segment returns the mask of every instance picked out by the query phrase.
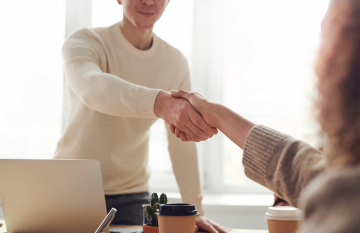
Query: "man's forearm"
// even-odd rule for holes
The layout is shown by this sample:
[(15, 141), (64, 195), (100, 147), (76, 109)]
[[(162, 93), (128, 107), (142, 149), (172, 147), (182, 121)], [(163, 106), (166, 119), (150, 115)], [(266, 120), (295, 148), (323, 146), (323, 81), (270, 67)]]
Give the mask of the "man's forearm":
[[(185, 142), (179, 141), (177, 142), (183, 144), (182, 147), (178, 147), (178, 145), (174, 145), (174, 143), (169, 146), (169, 151), (173, 167), (174, 174), (180, 191), (183, 202), (188, 203), (195, 204), (200, 214), (204, 214), (204, 212), (201, 204), (202, 198), (201, 186), (200, 184), (199, 169), (196, 146), (193, 142)], [(178, 139), (174, 137), (174, 141)]]
[(154, 112), (156, 116), (163, 119), (164, 117), (165, 102), (168, 94), (164, 91), (160, 91), (157, 96), (154, 105)]

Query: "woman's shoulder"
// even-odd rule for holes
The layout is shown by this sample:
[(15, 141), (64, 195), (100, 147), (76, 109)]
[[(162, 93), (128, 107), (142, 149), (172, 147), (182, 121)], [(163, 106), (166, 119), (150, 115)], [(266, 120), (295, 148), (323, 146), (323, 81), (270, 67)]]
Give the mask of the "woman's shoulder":
[(303, 232), (316, 232), (320, 233), (324, 232), (345, 232), (349, 233), (354, 232), (358, 232), (360, 228), (360, 201), (360, 165), (338, 169), (332, 168), (326, 170), (307, 186), (302, 195), (300, 205), (304, 211)]

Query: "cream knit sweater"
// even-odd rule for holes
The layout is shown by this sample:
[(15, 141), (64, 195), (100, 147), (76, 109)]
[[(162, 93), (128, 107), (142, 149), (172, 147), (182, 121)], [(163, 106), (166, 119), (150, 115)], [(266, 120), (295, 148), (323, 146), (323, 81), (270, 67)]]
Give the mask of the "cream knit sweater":
[[(190, 89), (189, 67), (185, 58), (179, 51), (168, 44), (154, 34), (152, 47), (147, 51), (138, 50), (126, 40), (121, 31), (118, 23), (108, 27), (79, 30), (68, 38), (63, 45), (63, 56), (69, 94), (70, 112), (65, 132), (58, 143), (55, 155), (56, 159), (95, 159), (100, 161), (103, 178), (105, 194), (122, 194), (148, 191), (149, 168), (148, 164), (149, 142), (149, 129), (157, 118), (153, 110), (156, 97), (161, 90)], [(168, 133), (169, 151), (174, 173), (182, 196), (183, 202), (195, 204), (199, 211), (203, 213), (201, 204), (202, 196), (200, 188), (197, 154), (195, 144), (191, 142), (184, 143), (173, 135), (167, 127)]]

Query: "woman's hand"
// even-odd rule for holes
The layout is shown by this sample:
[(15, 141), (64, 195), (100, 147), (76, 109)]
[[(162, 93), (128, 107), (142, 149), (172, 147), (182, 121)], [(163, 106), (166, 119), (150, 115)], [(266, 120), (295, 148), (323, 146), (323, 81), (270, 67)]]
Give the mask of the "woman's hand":
[[(204, 120), (208, 125), (216, 128), (216, 119), (211, 112), (211, 108), (213, 104), (213, 103), (209, 102), (206, 98), (195, 92), (190, 92), (182, 90), (178, 90), (180, 91), (172, 91), (171, 93), (173, 97), (182, 98), (188, 100), (195, 110), (198, 111)], [(171, 124), (170, 128), (171, 130), (177, 137), (182, 139), (182, 141), (189, 141), (187, 136), (177, 128)]]
[(170, 93), (165, 91), (160, 91), (157, 96), (154, 105), (154, 112), (157, 117), (164, 119), (166, 123), (176, 126), (179, 129), (186, 134), (188, 139), (195, 142), (204, 141), (218, 133), (217, 129), (212, 127), (208, 125), (199, 113), (186, 99), (173, 97)]
[[(205, 122), (209, 125), (216, 128), (221, 131), (231, 140), (237, 145), (241, 148), (244, 149), (246, 138), (251, 129), (256, 125), (249, 121), (230, 109), (222, 105), (209, 102), (209, 101), (197, 93), (180, 90), (181, 91), (171, 91), (172, 96), (188, 100), (195, 110), (200, 113)], [(189, 141), (187, 136), (178, 129), (173, 126), (170, 126), (171, 131), (179, 138), (183, 141)]]

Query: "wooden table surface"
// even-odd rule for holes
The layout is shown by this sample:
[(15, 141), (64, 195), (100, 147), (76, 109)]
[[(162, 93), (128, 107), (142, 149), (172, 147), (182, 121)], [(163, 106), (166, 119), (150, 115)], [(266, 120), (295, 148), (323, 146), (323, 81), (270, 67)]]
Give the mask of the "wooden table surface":
[[(268, 233), (268, 231), (266, 230), (252, 230), (240, 229), (238, 230), (233, 230), (229, 233)], [(133, 226), (115, 225), (110, 225), (110, 228), (121, 228), (138, 229), (142, 229), (142, 226)], [(0, 219), (0, 224), (3, 224), (0, 227), (0, 233), (6, 232), (6, 228), (4, 224), (5, 222), (4, 220)]]
[[(268, 233), (268, 231), (266, 230), (255, 230), (243, 229), (239, 229), (235, 230), (235, 229), (230, 232), (231, 233)], [(132, 226), (116, 225), (110, 225), (110, 228), (123, 228), (138, 229), (142, 229), (142, 226)]]

